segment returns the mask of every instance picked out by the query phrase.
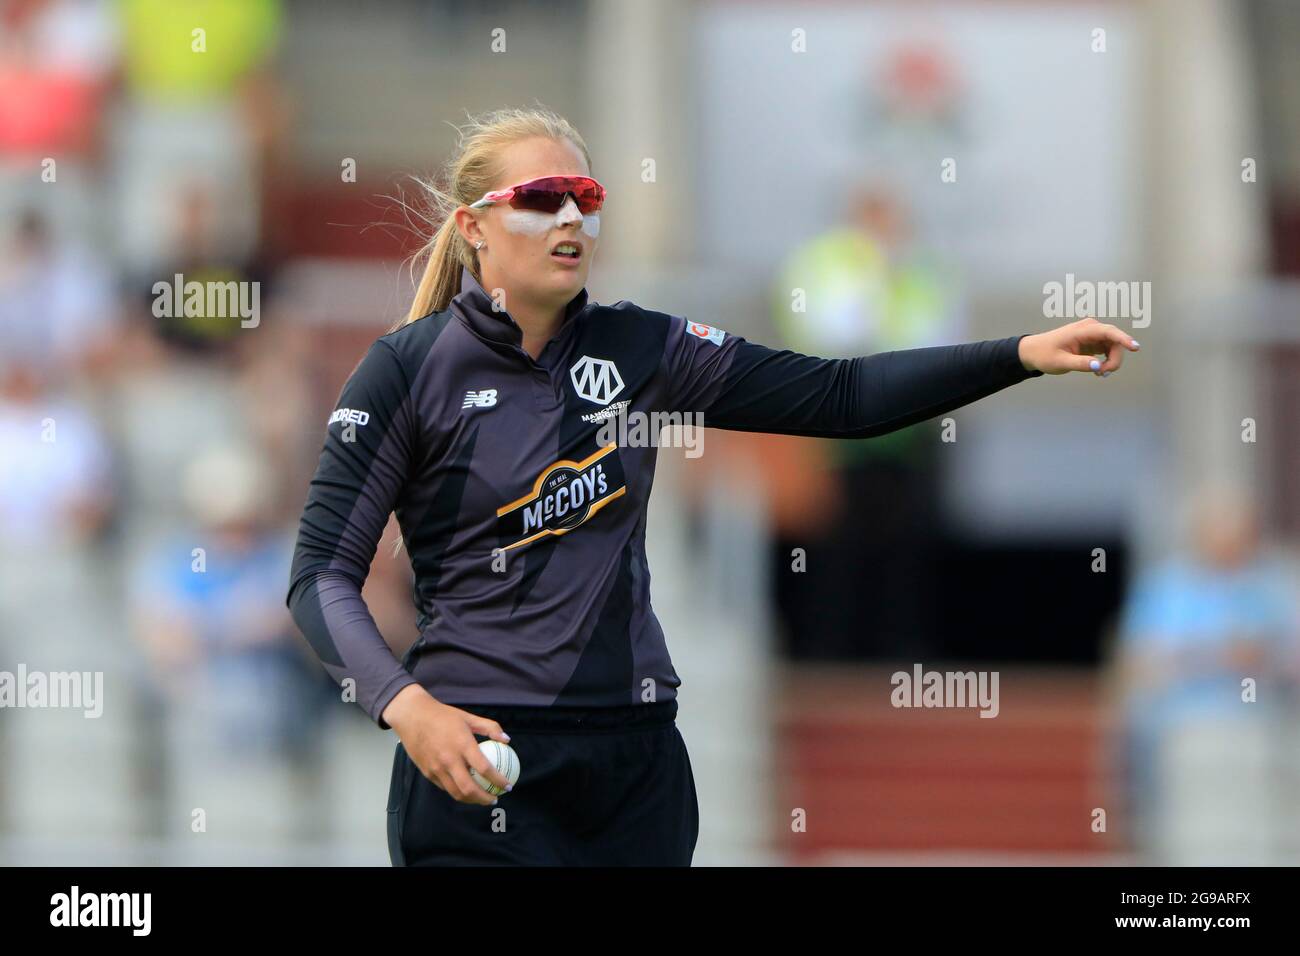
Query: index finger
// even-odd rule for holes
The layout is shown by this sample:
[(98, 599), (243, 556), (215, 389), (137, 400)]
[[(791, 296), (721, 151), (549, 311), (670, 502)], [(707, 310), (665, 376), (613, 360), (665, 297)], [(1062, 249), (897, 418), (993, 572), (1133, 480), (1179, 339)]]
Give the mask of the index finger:
[(1091, 330), (1096, 333), (1100, 333), (1100, 337), (1109, 342), (1114, 342), (1132, 351), (1136, 351), (1141, 347), (1136, 339), (1122, 329), (1110, 324), (1102, 324)]
[(497, 721), (463, 711), (467, 724), (473, 733), (491, 738), (508, 744), (511, 738), (506, 734)]

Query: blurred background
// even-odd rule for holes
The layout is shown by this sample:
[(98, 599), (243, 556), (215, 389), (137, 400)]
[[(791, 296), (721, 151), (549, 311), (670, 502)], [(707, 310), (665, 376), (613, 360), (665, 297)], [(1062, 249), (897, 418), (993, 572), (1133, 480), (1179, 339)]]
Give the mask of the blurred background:
[[(395, 738), (339, 699), (283, 607), (295, 527), (338, 389), (371, 341), (404, 314), (412, 289), (407, 262), (426, 226), (400, 204), (448, 155), (466, 111), (542, 102), (578, 125), (610, 194), (591, 295), (686, 315), (770, 345), (840, 356), (1045, 330), (1072, 319), (1048, 314), (1049, 283), (1150, 283), (1143, 307), (1109, 318), (1143, 343), (1112, 382), (1081, 375), (1033, 382), (878, 441), (841, 443), (709, 431), (701, 459), (662, 449), (649, 529), (655, 603), (682, 679), (680, 725), (692, 755), (703, 814), (697, 864), (1300, 862), (1300, 619), (1294, 550), (1300, 530), (1300, 6), (1283, 0), (1112, 2), (794, 3), (729, 0), (372, 3), (314, 0), (0, 0), (0, 673), (102, 673), (101, 715), (71, 709), (0, 707), (0, 864), (387, 864), (384, 809)], [(998, 712), (893, 707), (891, 674), (915, 669), (997, 674)], [(396, 653), (415, 638), (408, 563), (389, 528), (364, 594)], [(178, 275), (258, 290), (251, 318), (160, 308), (158, 288)]]

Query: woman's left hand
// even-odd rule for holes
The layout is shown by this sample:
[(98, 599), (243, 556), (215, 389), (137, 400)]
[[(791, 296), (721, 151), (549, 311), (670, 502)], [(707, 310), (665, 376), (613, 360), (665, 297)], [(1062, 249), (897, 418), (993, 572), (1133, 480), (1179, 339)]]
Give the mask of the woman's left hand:
[(1103, 378), (1121, 366), (1125, 349), (1136, 352), (1139, 348), (1138, 342), (1119, 328), (1090, 317), (1043, 333), (1026, 336), (1019, 341), (1019, 358), (1027, 370), (1053, 374), (1062, 374), (1072, 371), (1090, 371)]

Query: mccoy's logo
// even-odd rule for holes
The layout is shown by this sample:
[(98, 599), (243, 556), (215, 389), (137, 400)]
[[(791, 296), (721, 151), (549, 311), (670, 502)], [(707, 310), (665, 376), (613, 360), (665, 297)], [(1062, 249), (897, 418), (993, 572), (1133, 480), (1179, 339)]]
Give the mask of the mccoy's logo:
[(582, 356), (571, 368), (570, 374), (577, 395), (586, 400), (603, 405), (613, 400), (624, 389), (624, 383), (614, 363), (608, 360)]
[(510, 543), (501, 545), (504, 551), (519, 547), (550, 534), (562, 535), (584, 523), (605, 506), (626, 492), (621, 462), (611, 444), (581, 462), (562, 460), (546, 468), (536, 480), (531, 493), (497, 510), (498, 533), (502, 540)]

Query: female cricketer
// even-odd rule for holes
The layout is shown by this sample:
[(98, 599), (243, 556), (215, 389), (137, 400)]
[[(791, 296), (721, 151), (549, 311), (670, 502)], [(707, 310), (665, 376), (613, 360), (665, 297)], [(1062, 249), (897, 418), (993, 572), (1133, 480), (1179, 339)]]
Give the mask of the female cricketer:
[[(1042, 334), (833, 360), (768, 349), (722, 329), (627, 303), (597, 304), (584, 289), (596, 248), (605, 189), (592, 177), (587, 147), (569, 122), (547, 110), (500, 110), (470, 122), (446, 171), (445, 190), (432, 190), (444, 219), (421, 254), (428, 260), (406, 320), (372, 345), (341, 391), (301, 520), (288, 595), (292, 615), (326, 668), (380, 726), (398, 734), (388, 807), (389, 852), (394, 864), (690, 865), (700, 826), (690, 759), (675, 723), (678, 679), (652, 606), (644, 537), (657, 448), (612, 445), (597, 438), (610, 416), (693, 412), (715, 428), (843, 438), (874, 437), (947, 412), (1033, 376), (1079, 371), (1107, 376), (1138, 343), (1118, 328), (1088, 318)], [(400, 662), (386, 645), (360, 595), (387, 518), (395, 512), (413, 570), (419, 638)], [(502, 790), (509, 784), (481, 753), (475, 735), (511, 743), (523, 771), (515, 787), (496, 799), (469, 774), (472, 769)]]

